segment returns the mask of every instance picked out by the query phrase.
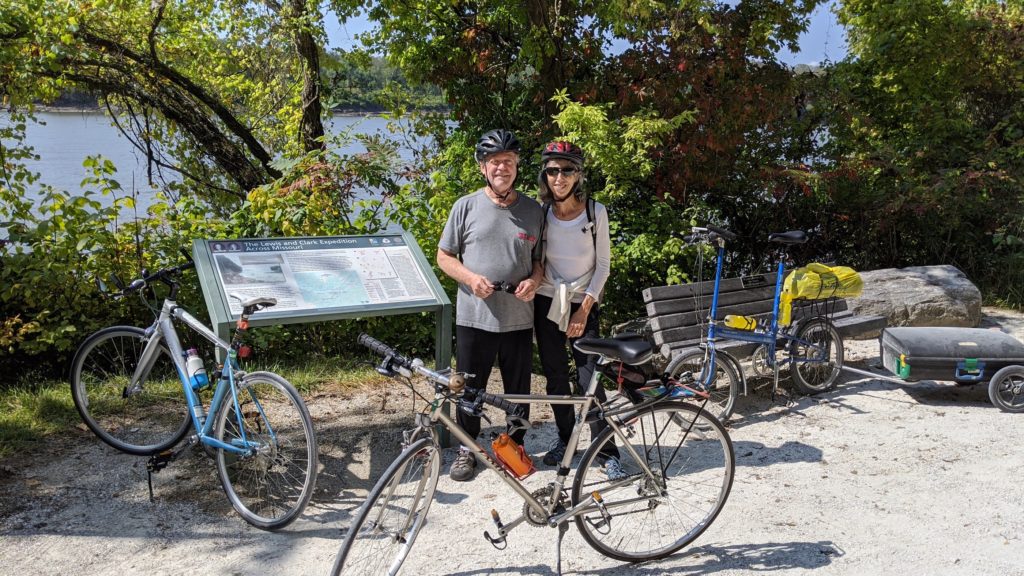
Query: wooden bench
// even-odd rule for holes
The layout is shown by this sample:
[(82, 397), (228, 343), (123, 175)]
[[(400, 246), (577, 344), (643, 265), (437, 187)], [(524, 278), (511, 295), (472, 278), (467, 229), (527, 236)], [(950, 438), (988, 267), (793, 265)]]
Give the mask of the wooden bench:
[[(642, 292), (653, 338), (664, 358), (670, 358), (688, 349), (697, 348), (705, 335), (707, 319), (714, 288), (714, 280), (697, 283), (647, 288)], [(721, 280), (718, 308), (718, 320), (729, 314), (756, 316), (760, 319), (770, 317), (775, 293), (775, 272)], [(855, 315), (849, 311), (845, 300), (836, 298), (825, 301), (795, 301), (793, 307), (793, 321), (828, 311), (838, 332), (845, 338), (876, 336), (886, 325), (885, 316)], [(738, 359), (748, 358), (758, 346), (754, 343), (724, 340), (719, 342), (719, 349), (726, 349)]]

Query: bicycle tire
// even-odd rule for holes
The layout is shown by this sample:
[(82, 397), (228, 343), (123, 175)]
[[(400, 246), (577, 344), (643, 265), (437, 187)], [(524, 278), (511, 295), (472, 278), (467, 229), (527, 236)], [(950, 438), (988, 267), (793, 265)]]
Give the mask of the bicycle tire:
[[(735, 457), (731, 440), (723, 425), (707, 411), (683, 401), (668, 401), (636, 412), (619, 424), (626, 438), (615, 436), (611, 427), (602, 431), (583, 455), (572, 486), (572, 505), (576, 506), (596, 491), (601, 494), (608, 518), (594, 505), (574, 519), (585, 541), (602, 555), (628, 562), (637, 562), (665, 557), (691, 543), (712, 524), (728, 498), (734, 477)], [(618, 447), (620, 464), (629, 477), (616, 480), (607, 478), (598, 465), (602, 448), (614, 440)], [(626, 447), (627, 442), (662, 483), (661, 487), (643, 472), (635, 457)]]
[(988, 392), (992, 404), (1007, 412), (1016, 413), (1024, 412), (1024, 366), (1016, 365), (1009, 365), (996, 372), (989, 383)]
[(189, 430), (191, 421), (178, 372), (166, 347), (161, 342), (160, 351), (137, 390), (129, 392), (127, 388), (147, 341), (144, 330), (136, 327), (114, 326), (98, 331), (87, 338), (78, 349), (72, 363), (69, 378), (74, 404), (86, 426), (102, 441), (118, 450), (129, 454), (147, 456), (166, 450), (179, 443)]
[[(303, 512), (313, 493), (318, 470), (317, 444), (311, 419), (302, 398), (291, 384), (278, 375), (267, 372), (254, 372), (246, 375), (237, 385), (237, 395), (245, 441), (258, 444), (254, 454), (240, 455), (218, 448), (216, 455), (217, 470), (224, 490), (237, 513), (249, 524), (265, 530), (277, 530), (290, 524)], [(243, 439), (232, 398), (227, 394), (217, 413), (214, 431), (216, 439), (229, 444), (240, 444)]]
[[(708, 390), (710, 397), (704, 408), (721, 421), (726, 422), (733, 412), (740, 389), (740, 376), (736, 373), (736, 369), (730, 361), (726, 359), (725, 353), (716, 351), (717, 356), (715, 364), (716, 368), (714, 378), (709, 381), (710, 386)], [(681, 372), (687, 371), (692, 372), (695, 381), (698, 385), (702, 382), (703, 370), (705, 362), (705, 351), (694, 349), (674, 357), (665, 370), (671, 378), (677, 378)]]
[[(819, 317), (802, 324), (797, 331), (791, 355), (791, 373), (794, 384), (801, 393), (812, 395), (827, 391), (834, 387), (844, 363), (844, 347), (842, 338), (829, 320)], [(811, 345), (800, 343), (805, 341)]]
[(357, 513), (346, 535), (331, 572), (333, 576), (346, 575), (397, 574), (426, 519), (440, 475), (440, 447), (429, 437), (415, 441), (395, 459), (378, 481)]

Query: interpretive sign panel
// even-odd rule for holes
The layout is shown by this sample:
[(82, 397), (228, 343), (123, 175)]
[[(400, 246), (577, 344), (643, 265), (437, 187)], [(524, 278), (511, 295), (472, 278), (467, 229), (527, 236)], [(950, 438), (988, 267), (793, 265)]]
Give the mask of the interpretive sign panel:
[(386, 237), (314, 238), (213, 242), (209, 245), (220, 284), (226, 294), (231, 315), (236, 316), (241, 312), (239, 301), (229, 296), (236, 293), (244, 298), (256, 296), (274, 297), (279, 301), (274, 311), (321, 311), (329, 309), (436, 300), (421, 269), (416, 265), (410, 248), (401, 236)]
[(437, 364), (441, 368), (449, 366), (451, 331), (451, 303), (411, 234), (403, 232), (397, 234), (333, 237), (197, 240), (193, 249), (204, 295), (213, 321), (219, 332), (226, 334), (241, 312), (241, 300), (256, 297), (274, 297), (278, 304), (255, 315), (249, 323), (254, 326), (317, 321), (428, 311), (438, 312), (438, 335)]

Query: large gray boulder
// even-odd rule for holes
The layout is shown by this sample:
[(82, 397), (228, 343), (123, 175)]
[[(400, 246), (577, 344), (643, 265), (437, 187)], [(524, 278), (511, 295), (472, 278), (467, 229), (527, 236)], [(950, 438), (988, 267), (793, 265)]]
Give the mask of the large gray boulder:
[(862, 297), (848, 299), (849, 308), (856, 314), (872, 314), (886, 316), (889, 326), (941, 326), (976, 327), (981, 319), (981, 295), (979, 289), (956, 267), (949, 265), (938, 265), (867, 271), (861, 273), (865, 285)]

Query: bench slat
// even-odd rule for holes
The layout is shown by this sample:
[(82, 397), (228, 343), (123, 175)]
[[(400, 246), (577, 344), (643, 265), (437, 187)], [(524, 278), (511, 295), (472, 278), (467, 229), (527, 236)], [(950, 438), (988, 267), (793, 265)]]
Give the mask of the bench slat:
[[(645, 303), (662, 300), (669, 300), (683, 298), (692, 298), (695, 293), (710, 295), (713, 290), (714, 280), (697, 283), (683, 284), (648, 288), (643, 290), (643, 299)], [(720, 293), (724, 293), (745, 290), (759, 287), (768, 286), (774, 289), (775, 273), (765, 273), (756, 275), (723, 279), (720, 284)]]
[[(708, 316), (705, 308), (700, 310), (677, 314), (649, 316), (649, 320), (652, 330), (658, 331), (703, 324)], [(750, 315), (756, 316), (761, 315), (770, 316), (773, 305), (773, 299), (769, 299), (732, 306), (723, 306), (720, 301), (718, 312), (719, 321), (729, 314)], [(823, 313), (824, 309), (819, 305), (808, 302), (796, 301), (793, 307), (793, 315), (795, 319), (818, 313)], [(827, 310), (833, 313), (841, 312), (847, 310), (847, 302), (840, 299), (827, 304)]]
[[(698, 303), (698, 297), (691, 296), (655, 301), (646, 303), (646, 310), (649, 317), (695, 311)], [(774, 298), (774, 285), (755, 289), (726, 292), (721, 292), (719, 296), (719, 307), (737, 304), (764, 300), (769, 301)], [(713, 286), (710, 286), (707, 293), (698, 292), (702, 307), (705, 309), (710, 307)]]

